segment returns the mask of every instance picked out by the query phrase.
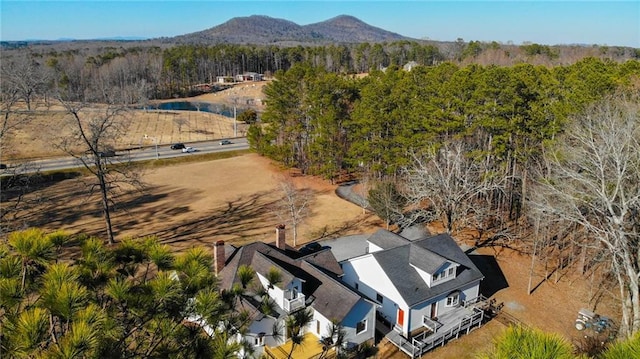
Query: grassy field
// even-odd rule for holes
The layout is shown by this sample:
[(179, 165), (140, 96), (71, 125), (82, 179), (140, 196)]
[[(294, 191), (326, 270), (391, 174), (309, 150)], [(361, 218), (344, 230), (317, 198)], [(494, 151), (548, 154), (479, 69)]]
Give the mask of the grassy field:
[[(199, 111), (189, 111), (131, 110), (126, 112), (123, 123), (125, 128), (118, 137), (108, 143), (117, 150), (140, 146), (165, 145), (177, 142), (187, 143), (234, 137), (234, 119), (225, 116)], [(41, 106), (31, 113), (24, 113), (30, 120), (20, 124), (8, 135), (3, 138), (1, 157), (2, 163), (20, 160), (61, 156), (65, 154), (60, 148), (62, 141), (71, 137), (74, 129), (73, 118), (58, 105), (53, 104), (47, 107)], [(267, 82), (239, 84), (232, 88), (216, 93), (206, 94), (198, 97), (176, 100), (182, 101), (205, 102), (232, 106), (237, 103), (241, 105), (250, 101), (261, 104), (262, 88)], [(248, 126), (243, 123), (236, 123), (236, 133), (239, 138), (245, 136)], [(101, 109), (97, 107), (80, 113), (81, 118), (87, 120)], [(87, 148), (77, 147), (76, 151), (83, 151)], [(260, 106), (256, 105), (259, 111)]]

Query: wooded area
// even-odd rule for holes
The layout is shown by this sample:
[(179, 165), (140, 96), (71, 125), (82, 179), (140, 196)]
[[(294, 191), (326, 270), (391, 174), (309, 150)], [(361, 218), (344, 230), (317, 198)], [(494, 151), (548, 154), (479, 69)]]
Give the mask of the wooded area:
[(370, 43), (284, 46), (266, 45), (205, 44), (180, 45), (154, 41), (108, 42), (73, 42), (44, 45), (35, 43), (12, 48), (3, 43), (3, 50), (0, 54), (7, 78), (28, 80), (21, 89), (26, 100), (34, 95), (44, 95), (44, 89), (59, 85), (80, 96), (79, 90), (98, 77), (102, 84), (118, 88), (129, 103), (137, 103), (138, 94), (147, 99), (186, 97), (200, 93), (197, 84), (215, 84), (217, 76), (233, 76), (247, 72), (261, 73), (268, 77), (280, 70), (286, 70), (298, 63), (309, 63), (315, 67), (322, 67), (329, 72), (344, 74), (364, 73), (392, 66), (419, 65), (429, 66), (449, 62), (465, 65), (472, 64), (508, 66), (525, 63), (548, 66), (572, 64), (587, 57), (592, 57), (619, 62), (640, 58), (640, 51), (628, 47), (584, 46), (552, 46), (536, 44), (511, 45), (458, 39), (454, 42), (412, 41), (405, 40), (386, 43)]
[(573, 264), (577, 269), (576, 251), (583, 250), (581, 271), (590, 276), (597, 272), (601, 277), (603, 290), (617, 282), (622, 313), (621, 332), (626, 335), (640, 331), (640, 245), (640, 178), (640, 121), (639, 117), (640, 61), (617, 63), (588, 58), (569, 66), (549, 67), (521, 64), (510, 67), (469, 65), (462, 67), (449, 63), (406, 70), (392, 66), (359, 79), (349, 78), (309, 64), (294, 65), (290, 70), (276, 73), (276, 79), (265, 88), (268, 106), (262, 117), (262, 123), (253, 125), (249, 132), (250, 145), (258, 152), (306, 174), (320, 175), (331, 180), (351, 176), (368, 179), (370, 204), (381, 218), (402, 228), (418, 221), (439, 221), (449, 233), (474, 232), (476, 245), (501, 243), (519, 248), (547, 264), (551, 260), (558, 270)]
[[(115, 48), (91, 54), (78, 50), (44, 53), (22, 51), (3, 56), (2, 77), (2, 137), (10, 135), (12, 126), (27, 120), (33, 108), (45, 109), (57, 101), (73, 116), (77, 106), (98, 102), (108, 105), (104, 117), (95, 116), (98, 131), (112, 126), (110, 110), (124, 110), (128, 105), (142, 106), (150, 99), (179, 97), (193, 94), (193, 85), (213, 82), (213, 77), (251, 71), (274, 75), (275, 79), (266, 87), (267, 109), (250, 128), (248, 138), (253, 149), (305, 174), (319, 175), (331, 181), (346, 177), (367, 179), (374, 208), (389, 224), (404, 227), (418, 221), (439, 220), (449, 232), (475, 229), (477, 245), (496, 243), (517, 247), (556, 268), (571, 266), (592, 277), (597, 271), (603, 290), (618, 290), (621, 310), (621, 334), (628, 336), (640, 331), (640, 178), (640, 123), (639, 116), (640, 66), (639, 60), (617, 61), (588, 57), (568, 65), (496, 64), (509, 55), (497, 44), (458, 43), (459, 47), (446, 54), (431, 45), (402, 42), (391, 44), (334, 45), (326, 47), (251, 47), (235, 45)], [(20, 281), (5, 281), (8, 290), (24, 295), (32, 263), (44, 274), (45, 262), (32, 262), (28, 255), (13, 259), (5, 253), (19, 253), (17, 238), (11, 250), (3, 250), (9, 275), (20, 268)], [(61, 313), (55, 323), (32, 307), (27, 313), (39, 331), (48, 319), (53, 333), (38, 334), (52, 337), (52, 342), (72, 332)], [(108, 161), (99, 157), (103, 138), (99, 131), (83, 137), (93, 157), (101, 190), (109, 187), (100, 166)], [(550, 47), (526, 45), (519, 49), (528, 56), (555, 62), (557, 54)], [(484, 53), (498, 56), (491, 65), (467, 64), (469, 58), (480, 59)], [(124, 330), (118, 334), (122, 351), (128, 349)], [(118, 102), (101, 101), (111, 93), (118, 93)], [(21, 303), (9, 302), (13, 309), (18, 319)], [(402, 66), (414, 60), (417, 65), (405, 70)], [(357, 77), (352, 74), (369, 70), (368, 76)], [(146, 350), (153, 351), (159, 343), (150, 343)], [(114, 296), (109, 305), (123, 302)], [(108, 223), (108, 203), (104, 214)], [(73, 280), (78, 276), (62, 273)], [(40, 341), (25, 344), (39, 346)]]

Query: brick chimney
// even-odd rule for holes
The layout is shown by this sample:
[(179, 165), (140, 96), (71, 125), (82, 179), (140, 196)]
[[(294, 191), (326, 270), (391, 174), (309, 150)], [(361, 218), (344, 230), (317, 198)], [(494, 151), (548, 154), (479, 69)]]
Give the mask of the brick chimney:
[(284, 224), (280, 224), (276, 226), (276, 247), (280, 249), (284, 250), (286, 245), (285, 234), (285, 226)]
[(219, 240), (215, 243), (214, 248), (214, 260), (215, 274), (218, 275), (224, 267), (225, 265), (225, 250), (224, 246), (225, 242), (223, 240)]

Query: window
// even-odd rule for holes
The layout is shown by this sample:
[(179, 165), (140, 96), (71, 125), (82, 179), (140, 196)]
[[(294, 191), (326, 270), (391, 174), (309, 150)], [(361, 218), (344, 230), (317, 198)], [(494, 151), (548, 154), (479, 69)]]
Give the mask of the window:
[(453, 292), (447, 296), (445, 305), (446, 307), (450, 307), (457, 306), (459, 302), (459, 292), (457, 291), (455, 292)]
[(316, 323), (316, 333), (319, 334), (320, 334), (321, 327), (320, 320), (317, 320)]
[(356, 334), (359, 334), (365, 332), (367, 329), (367, 321), (366, 319), (361, 321), (356, 324)]
[(433, 275), (433, 281), (435, 282), (441, 280), (445, 278), (454, 276), (455, 269), (454, 267), (450, 267), (450, 268), (443, 270), (445, 271), (439, 272)]
[(355, 285), (355, 289), (358, 290), (359, 290), (359, 283), (356, 282)]
[(383, 296), (381, 294), (377, 293), (376, 294), (376, 299), (378, 302), (382, 304), (383, 302)]
[(264, 344), (264, 337), (266, 333), (262, 332), (260, 333), (259, 333), (257, 337), (254, 338), (254, 345), (257, 346), (263, 346)]

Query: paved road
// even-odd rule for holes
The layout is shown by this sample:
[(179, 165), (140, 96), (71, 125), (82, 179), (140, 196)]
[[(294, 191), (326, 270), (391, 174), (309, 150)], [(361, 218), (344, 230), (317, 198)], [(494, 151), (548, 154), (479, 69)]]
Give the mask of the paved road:
[[(196, 152), (187, 153), (183, 153), (182, 150), (171, 150), (170, 145), (152, 146), (138, 149), (122, 150), (115, 151), (117, 156), (106, 158), (113, 163), (121, 162), (150, 160), (158, 158), (167, 158), (185, 156), (191, 156), (210, 153), (248, 149), (249, 147), (246, 138), (236, 138), (231, 140), (231, 144), (221, 145), (219, 141), (193, 142), (184, 143), (185, 145), (196, 149)], [(79, 159), (71, 157), (60, 157), (47, 159), (30, 161), (12, 164), (10, 168), (3, 170), (0, 173), (31, 173), (41, 171), (48, 171), (84, 167)]]
[(357, 193), (353, 191), (354, 186), (359, 182), (356, 181), (352, 181), (338, 186), (335, 192), (341, 198), (362, 207), (363, 205), (367, 209), (371, 210), (368, 202), (366, 198)]

